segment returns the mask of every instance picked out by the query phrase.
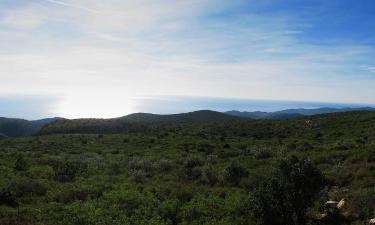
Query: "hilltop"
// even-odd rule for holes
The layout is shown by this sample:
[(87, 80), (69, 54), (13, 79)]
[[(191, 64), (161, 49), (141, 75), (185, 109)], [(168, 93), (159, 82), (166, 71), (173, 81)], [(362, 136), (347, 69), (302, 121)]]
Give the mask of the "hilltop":
[(187, 126), (197, 124), (205, 124), (235, 120), (242, 120), (241, 118), (214, 111), (203, 110), (187, 113), (163, 115), (144, 113), (137, 113), (118, 118), (108, 119), (85, 119), (63, 120), (55, 122), (43, 127), (39, 132), (39, 134), (71, 133), (121, 133), (141, 131), (152, 130), (156, 129), (161, 126), (168, 126), (172, 127), (181, 126)]

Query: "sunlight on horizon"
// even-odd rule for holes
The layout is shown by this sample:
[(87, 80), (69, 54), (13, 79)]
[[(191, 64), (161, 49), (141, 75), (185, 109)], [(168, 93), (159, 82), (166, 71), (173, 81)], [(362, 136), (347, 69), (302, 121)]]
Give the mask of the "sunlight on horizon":
[(137, 108), (135, 102), (132, 98), (123, 98), (119, 97), (115, 98), (112, 97), (106, 98), (95, 96), (84, 98), (78, 98), (74, 96), (63, 98), (58, 105), (56, 110), (61, 118), (62, 117), (71, 119), (74, 118), (113, 118), (120, 117), (136, 112)]

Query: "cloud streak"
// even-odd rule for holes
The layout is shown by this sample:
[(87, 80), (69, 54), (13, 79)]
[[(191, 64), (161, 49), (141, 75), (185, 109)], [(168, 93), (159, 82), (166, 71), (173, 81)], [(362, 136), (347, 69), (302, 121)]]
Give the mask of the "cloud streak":
[[(71, 117), (83, 116), (101, 107), (103, 111), (91, 116), (106, 117), (118, 116), (137, 110), (130, 99), (139, 96), (179, 95), (261, 99), (277, 99), (342, 102), (375, 103), (374, 92), (375, 81), (371, 67), (364, 68), (359, 65), (371, 65), (370, 59), (374, 57), (374, 47), (370, 45), (336, 41), (335, 44), (327, 45), (305, 40), (304, 36), (313, 25), (313, 21), (306, 21), (289, 13), (264, 14), (258, 9), (251, 10), (258, 4), (254, 1), (246, 12), (241, 11), (249, 1), (238, 0), (219, 4), (213, 0), (188, 0), (184, 1), (158, 0), (149, 1), (111, 0), (104, 1), (88, 0), (72, 1), (42, 0), (53, 4), (32, 5), (20, 5), (18, 9), (8, 10), (6, 14), (15, 17), (20, 13), (27, 16), (43, 15), (42, 21), (33, 26), (26, 27), (18, 26), (17, 31), (2, 28), (0, 23), (0, 79), (0, 94), (19, 93), (62, 96), (57, 108), (60, 115)], [(83, 8), (89, 5), (93, 9), (100, 9), (100, 13), (92, 13)], [(6, 17), (0, 17), (1, 22)]]
[(100, 11), (91, 9), (92, 8), (88, 8), (80, 5), (67, 3), (62, 1), (52, 0), (44, 0), (42, 1), (48, 2), (50, 3), (59, 5), (72, 8), (86, 11), (92, 13), (100, 13)]

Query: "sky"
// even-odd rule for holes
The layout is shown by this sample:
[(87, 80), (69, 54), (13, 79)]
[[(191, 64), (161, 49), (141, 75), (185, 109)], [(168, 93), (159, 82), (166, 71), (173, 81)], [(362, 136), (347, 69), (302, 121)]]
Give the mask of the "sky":
[(255, 102), (262, 99), (264, 110), (273, 102), (301, 102), (326, 104), (330, 103), (367, 105), (375, 103), (375, 1), (369, 0), (165, 0), (0, 0), (0, 116), (34, 119), (52, 116), (60, 116), (68, 118), (92, 117), (109, 118), (141, 111), (164, 113), (184, 111), (201, 108), (218, 109), (228, 109), (235, 106), (244, 110), (254, 108)]

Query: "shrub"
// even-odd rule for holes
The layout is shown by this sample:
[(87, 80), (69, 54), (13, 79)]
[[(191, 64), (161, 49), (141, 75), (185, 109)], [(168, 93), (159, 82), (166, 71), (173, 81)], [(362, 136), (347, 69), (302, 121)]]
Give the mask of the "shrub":
[(273, 153), (271, 148), (261, 147), (259, 147), (255, 149), (254, 148), (253, 153), (255, 158), (258, 159), (266, 159), (272, 157)]
[(373, 187), (368, 189), (363, 189), (359, 192), (354, 195), (350, 200), (348, 205), (351, 207), (352, 211), (354, 211), (361, 219), (365, 220), (371, 217), (375, 212), (375, 204), (374, 206), (375, 198), (375, 188)]
[(15, 170), (19, 171), (23, 171), (27, 170), (27, 163), (23, 156), (21, 155), (19, 155), (16, 160), (14, 167)]
[(54, 169), (54, 178), (56, 181), (63, 182), (69, 182), (74, 180), (77, 175), (86, 171), (87, 167), (87, 165), (79, 162), (69, 162), (61, 163), (61, 162), (57, 164)]
[(213, 186), (217, 183), (219, 179), (218, 178), (217, 172), (215, 170), (212, 166), (208, 166), (204, 168), (203, 167), (201, 179), (201, 183), (206, 184), (212, 186)]
[(173, 164), (170, 160), (166, 159), (161, 159), (159, 160), (154, 163), (154, 167), (158, 170), (162, 172), (167, 172), (169, 171), (173, 168)]
[(202, 176), (202, 169), (198, 167), (194, 167), (192, 168), (180, 168), (178, 171), (178, 177), (180, 180), (187, 181), (194, 181), (199, 180)]
[(305, 216), (307, 208), (312, 205), (320, 190), (322, 190), (325, 185), (325, 180), (321, 172), (307, 159), (299, 159), (295, 157), (282, 160), (279, 164), (277, 170), (273, 176), (262, 181), (260, 185), (254, 190), (250, 203), (254, 217), (260, 225), (267, 225), (271, 224), (276, 225), (304, 225), (307, 223)]
[(133, 169), (134, 170), (129, 170), (129, 175), (130, 179), (137, 183), (144, 183), (146, 179), (146, 174), (145, 172), (141, 170), (137, 170)]
[(47, 165), (40, 165), (36, 166), (31, 166), (28, 171), (28, 176), (29, 176), (36, 179), (38, 178), (45, 179), (49, 179), (53, 177), (54, 175), (54, 173), (53, 168)]
[(153, 170), (153, 161), (149, 159), (139, 159), (134, 157), (129, 160), (129, 165), (128, 163), (129, 170), (141, 170), (145, 172), (145, 173), (152, 172)]
[[(10, 191), (12, 197), (13, 196), (18, 198), (25, 197), (38, 196), (42, 196), (46, 194), (47, 190), (47, 189), (44, 184), (41, 183), (37, 180), (30, 179), (26, 178), (22, 178), (22, 179), (13, 180), (8, 182), (5, 187), (4, 190), (6, 190)], [(3, 193), (7, 193), (6, 191)]]
[(240, 164), (236, 161), (232, 161), (230, 165), (225, 169), (223, 175), (224, 181), (233, 185), (234, 185), (238, 186), (241, 179), (247, 176), (248, 174), (247, 170)]
[(11, 192), (8, 188), (4, 188), (0, 189), (0, 205), (3, 205), (13, 207), (17, 207), (18, 205), (17, 200), (16, 202), (16, 197)]
[(79, 187), (73, 186), (65, 189), (59, 192), (53, 197), (54, 201), (65, 204), (70, 203), (76, 201), (84, 201), (90, 199), (96, 199), (102, 196), (103, 192), (101, 187), (93, 186), (85, 186)]
[(194, 157), (191, 157), (185, 161), (185, 168), (192, 168), (204, 165), (204, 161), (203, 158), (196, 156), (192, 156)]

